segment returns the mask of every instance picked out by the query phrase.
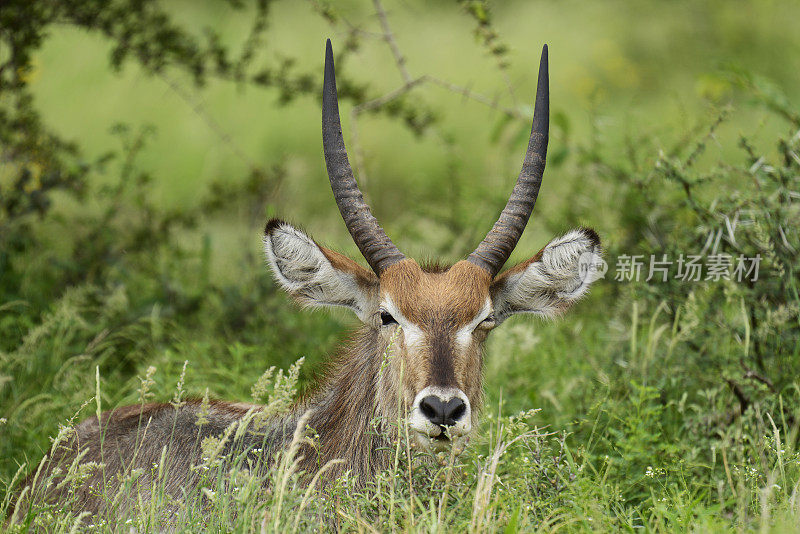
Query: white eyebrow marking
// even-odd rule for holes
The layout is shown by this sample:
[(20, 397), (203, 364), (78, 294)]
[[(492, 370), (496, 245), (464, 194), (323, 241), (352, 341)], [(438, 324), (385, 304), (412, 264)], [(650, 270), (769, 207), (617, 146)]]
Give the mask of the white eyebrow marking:
[(456, 342), (462, 349), (469, 345), (472, 333), (478, 325), (490, 315), (493, 309), (491, 300), (487, 297), (483, 307), (471, 322), (457, 331), (455, 337)]
[(387, 295), (384, 301), (379, 305), (384, 309), (391, 314), (401, 327), (406, 345), (410, 347), (416, 346), (422, 344), (424, 340), (424, 334), (421, 328), (407, 319), (394, 304), (391, 298)]

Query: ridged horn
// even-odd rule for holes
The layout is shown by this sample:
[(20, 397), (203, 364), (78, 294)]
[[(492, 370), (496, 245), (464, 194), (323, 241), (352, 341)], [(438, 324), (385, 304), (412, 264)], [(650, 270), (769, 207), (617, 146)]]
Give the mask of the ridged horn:
[(507, 261), (518, 242), (525, 228), (534, 207), (539, 191), (545, 167), (549, 128), (549, 96), (548, 47), (544, 45), (541, 56), (533, 121), (527, 150), (519, 177), (508, 201), (499, 218), (485, 238), (468, 258), (469, 261), (489, 271), (492, 276), (496, 275)]
[(331, 42), (328, 38), (326, 46), (322, 110), (322, 126), (324, 154), (329, 178), (335, 199), (343, 219), (356, 245), (374, 272), (378, 275), (389, 266), (405, 258), (389, 238), (373, 216), (358, 186), (348, 159), (342, 133), (335, 76), (334, 61)]

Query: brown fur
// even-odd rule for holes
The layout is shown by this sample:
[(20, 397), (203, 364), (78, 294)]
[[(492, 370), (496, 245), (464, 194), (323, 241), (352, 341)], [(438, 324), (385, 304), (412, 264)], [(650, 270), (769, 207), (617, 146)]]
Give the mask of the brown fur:
[(340, 253), (321, 246), (319, 248), (335, 268), (341, 271), (347, 272), (353, 275), (359, 285), (363, 288), (367, 288), (377, 286), (378, 282), (377, 276), (371, 271), (364, 268), (354, 261)]
[(406, 259), (389, 267), (381, 276), (381, 293), (389, 295), (407, 319), (418, 325), (429, 324), (438, 319), (451, 321), (454, 327), (463, 326), (473, 319), (483, 306), (489, 294), (490, 276), (488, 272), (467, 261), (460, 261), (444, 272), (426, 272), (412, 259)]
[(426, 272), (412, 259), (406, 259), (389, 267), (380, 277), (380, 292), (383, 297), (390, 297), (406, 319), (418, 326), (423, 332), (425, 340), (421, 347), (408, 347), (401, 335), (398, 340), (398, 357), (393, 372), (403, 374), (402, 389), (406, 409), (410, 406), (417, 392), (430, 385), (454, 386), (465, 392), (473, 408), (473, 419), (478, 415), (482, 401), (481, 377), (482, 373), (482, 346), (488, 331), (481, 328), (477, 329), (467, 347), (457, 347), (454, 337), (455, 331), (471, 322), (483, 307), (488, 297), (491, 278), (486, 271), (467, 261), (460, 261), (447, 270)]

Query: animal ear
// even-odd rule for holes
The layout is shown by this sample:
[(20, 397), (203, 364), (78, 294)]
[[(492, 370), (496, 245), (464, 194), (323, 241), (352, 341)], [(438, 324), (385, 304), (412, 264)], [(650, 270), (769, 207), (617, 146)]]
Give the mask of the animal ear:
[(553, 240), (531, 259), (516, 266), (503, 273), (493, 281), (491, 289), (495, 312), (496, 322), (500, 322), (509, 316), (518, 313), (531, 313), (550, 318), (562, 314), (575, 302), (587, 293), (590, 285), (604, 274), (599, 236), (592, 229), (580, 228)]
[(273, 219), (266, 225), (264, 240), (266, 258), (279, 285), (303, 305), (316, 307), (331, 306), (342, 306), (352, 310), (364, 322), (376, 306), (378, 281), (377, 276), (345, 256), (320, 246), (304, 232), (283, 221)]

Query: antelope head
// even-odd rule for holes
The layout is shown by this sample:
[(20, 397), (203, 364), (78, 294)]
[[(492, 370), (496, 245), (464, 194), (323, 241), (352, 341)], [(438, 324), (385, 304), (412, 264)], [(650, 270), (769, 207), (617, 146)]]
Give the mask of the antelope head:
[(370, 333), (370, 354), (388, 355), (377, 379), (377, 412), (390, 418), (400, 413), (421, 443), (436, 450), (464, 441), (474, 426), (482, 395), (482, 347), (490, 331), (514, 314), (528, 313), (546, 317), (558, 316), (584, 295), (597, 277), (596, 271), (580, 267), (598, 262), (602, 250), (595, 231), (581, 227), (555, 239), (528, 260), (498, 274), (518, 242), (533, 209), (544, 173), (549, 123), (549, 103), (547, 46), (542, 51), (532, 129), (523, 166), (509, 200), (490, 232), (470, 256), (446, 269), (426, 269), (400, 252), (374, 218), (359, 189), (347, 157), (340, 122), (332, 49), (328, 40), (324, 77), (322, 119), (324, 154), (332, 190), (344, 222), (371, 270), (336, 252), (320, 246), (304, 232), (282, 221), (272, 220), (267, 224), (264, 240), (267, 259), (279, 284), (301, 303), (311, 306), (340, 306), (352, 309)]

